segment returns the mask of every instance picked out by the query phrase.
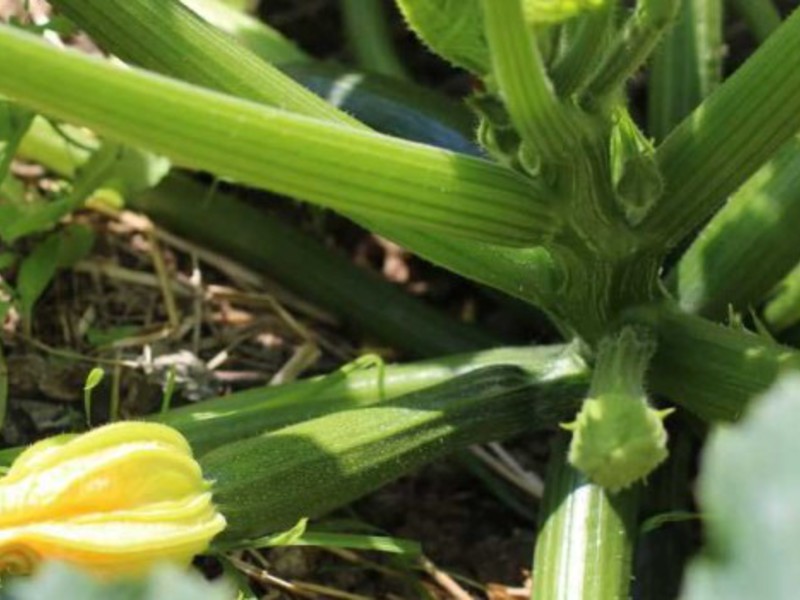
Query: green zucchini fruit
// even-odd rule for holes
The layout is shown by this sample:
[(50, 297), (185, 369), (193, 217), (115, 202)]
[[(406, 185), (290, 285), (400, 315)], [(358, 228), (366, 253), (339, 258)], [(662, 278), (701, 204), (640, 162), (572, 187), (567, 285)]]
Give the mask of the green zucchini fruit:
[(453, 100), (439, 93), (408, 82), (377, 74), (361, 72), (328, 63), (305, 63), (301, 64), (281, 64), (280, 69), (295, 81), (370, 127), (382, 133), (475, 156), (482, 156), (483, 152), (476, 142), (477, 121), (465, 103)]
[(206, 479), (212, 480), (215, 503), (228, 521), (228, 527), (216, 541), (226, 544), (289, 528), (303, 517), (318, 517), (344, 505), (433, 460), (473, 444), (506, 438), (527, 430), (552, 426), (573, 415), (586, 388), (586, 377), (583, 371), (562, 373), (551, 379), (538, 380), (521, 369), (510, 365), (483, 368), (375, 407), (337, 412), (289, 426), (271, 433), (223, 446), (199, 458)]

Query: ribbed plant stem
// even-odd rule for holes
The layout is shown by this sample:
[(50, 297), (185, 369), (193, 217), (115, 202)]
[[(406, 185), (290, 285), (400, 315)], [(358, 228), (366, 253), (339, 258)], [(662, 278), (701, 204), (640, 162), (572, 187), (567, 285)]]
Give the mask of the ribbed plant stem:
[(641, 226), (648, 232), (672, 246), (692, 232), (719, 207), (722, 202), (754, 173), (784, 144), (800, 130), (800, 11), (795, 11), (761, 48), (713, 94), (673, 131), (657, 150), (657, 157), (666, 185), (664, 197)]
[(533, 245), (547, 240), (561, 225), (548, 201), (537, 202), (534, 198), (542, 192), (522, 177), (482, 160), (272, 109), (135, 70), (123, 70), (73, 52), (59, 51), (26, 34), (4, 28), (0, 30), (0, 48), (5, 58), (0, 64), (0, 91), (43, 112), (85, 125), (119, 141), (167, 155), (175, 161), (274, 192), (297, 197), (350, 214), (502, 244)]
[[(164, 63), (172, 65), (168, 75), (183, 79), (186, 73), (202, 73), (203, 80), (193, 80), (204, 87), (217, 88), (223, 83), (233, 88), (238, 96), (301, 114), (359, 127), (357, 121), (297, 84), (279, 70), (264, 61), (244, 47), (230, 44), (228, 36), (205, 21), (178, 0), (137, 0), (118, 2), (87, 2), (83, 0), (54, 0), (53, 5), (78, 24), (103, 46), (115, 44), (122, 37), (141, 49), (140, 65), (147, 69), (156, 70)], [(233, 79), (226, 76), (223, 65), (233, 58), (239, 63), (241, 75)], [(163, 36), (148, 28), (130, 28), (132, 24), (141, 21), (157, 23), (163, 31)], [(210, 49), (206, 52), (199, 52), (200, 47)]]
[(215, 27), (234, 37), (256, 55), (274, 65), (309, 63), (312, 59), (294, 43), (286, 38), (279, 32), (262, 21), (229, 6), (222, 0), (181, 0), (181, 3), (189, 8)]
[(587, 481), (584, 476), (566, 462), (567, 435), (561, 433), (551, 456), (545, 488), (545, 495), (541, 509), (540, 527), (534, 555), (531, 600), (628, 600), (631, 580), (631, 565), (634, 544), (636, 540), (636, 519), (638, 507), (638, 493), (636, 489), (613, 494), (598, 486)]
[(682, 312), (671, 306), (653, 307), (630, 311), (624, 318), (651, 326), (658, 336), (658, 345), (648, 380), (649, 390), (661, 394), (707, 421), (734, 420), (740, 417), (751, 399), (768, 388), (785, 372), (800, 369), (800, 353), (755, 334), (722, 326)]
[(721, 80), (722, 38), (722, 0), (682, 0), (680, 10), (674, 26), (666, 34), (663, 41), (654, 54), (648, 80), (648, 131), (658, 141), (663, 140), (671, 130), (687, 116), (718, 86)]
[(559, 101), (538, 50), (532, 30), (526, 24), (521, 0), (482, 0), (486, 32), (492, 56), (493, 74), (514, 125), (524, 141), (547, 158), (563, 159), (568, 155), (580, 136), (576, 123)]
[(744, 313), (763, 299), (800, 260), (800, 246), (797, 242), (797, 225), (800, 221), (800, 141), (792, 141), (779, 151), (778, 155), (743, 185), (704, 229), (678, 263), (668, 283), (677, 294), (681, 309), (717, 319), (727, 318), (729, 307)]
[(607, 53), (606, 58), (587, 87), (584, 95), (589, 102), (600, 103), (607, 98), (619, 92), (629, 77), (635, 73), (648, 58), (663, 34), (674, 18), (681, 0), (638, 0), (635, 11), (625, 24), (621, 32), (617, 35), (615, 43)]

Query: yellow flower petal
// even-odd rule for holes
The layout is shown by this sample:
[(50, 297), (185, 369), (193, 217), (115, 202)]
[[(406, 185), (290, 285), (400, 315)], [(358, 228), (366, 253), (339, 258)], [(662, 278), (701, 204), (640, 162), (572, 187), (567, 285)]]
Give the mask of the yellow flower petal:
[(43, 559), (56, 559), (72, 563), (102, 575), (133, 575), (145, 571), (156, 562), (165, 561), (188, 564), (194, 555), (207, 549), (211, 539), (225, 527), (224, 517), (215, 510), (206, 482), (186, 440), (175, 430), (160, 424), (127, 422), (105, 426), (79, 436), (63, 436), (37, 443), (20, 455), (5, 478), (0, 479), (0, 571), (29, 572)]

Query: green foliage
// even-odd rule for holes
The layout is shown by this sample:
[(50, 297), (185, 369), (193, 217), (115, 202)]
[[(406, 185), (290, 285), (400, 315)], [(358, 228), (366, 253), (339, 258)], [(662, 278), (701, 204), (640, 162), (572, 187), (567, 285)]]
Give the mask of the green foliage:
[(5, 180), (10, 165), (19, 144), (35, 116), (34, 112), (15, 104), (0, 96), (0, 181)]
[(480, 0), (396, 0), (409, 25), (426, 45), (438, 54), (454, 64), (481, 76), (489, 75), (491, 61), (484, 31)]
[(34, 305), (54, 277), (58, 269), (71, 267), (88, 254), (94, 243), (94, 233), (85, 226), (75, 224), (49, 235), (34, 247), (31, 253), (21, 261), (16, 283), (16, 287), (22, 315), (26, 323), (31, 323)]
[(782, 379), (767, 393), (755, 402), (748, 416), (738, 425), (720, 427), (711, 434), (703, 454), (699, 493), (701, 506), (707, 529), (707, 545), (702, 555), (694, 561), (688, 573), (682, 599), (687, 600), (749, 600), (759, 597), (780, 600), (794, 599), (800, 586), (800, 573), (794, 566), (800, 558), (800, 475), (795, 458), (800, 451), (800, 439), (797, 434), (800, 423), (800, 377), (792, 375)]

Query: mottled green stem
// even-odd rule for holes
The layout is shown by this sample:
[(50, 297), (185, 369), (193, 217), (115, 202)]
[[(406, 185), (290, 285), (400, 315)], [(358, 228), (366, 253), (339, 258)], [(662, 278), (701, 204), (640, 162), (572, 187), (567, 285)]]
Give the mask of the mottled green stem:
[(531, 600), (627, 600), (629, 596), (633, 548), (637, 537), (636, 522), (638, 507), (638, 489), (613, 494), (598, 485), (588, 482), (583, 475), (568, 464), (565, 457), (568, 437), (562, 434), (556, 443), (550, 462), (545, 488), (545, 495), (541, 509), (540, 527), (534, 555)]

